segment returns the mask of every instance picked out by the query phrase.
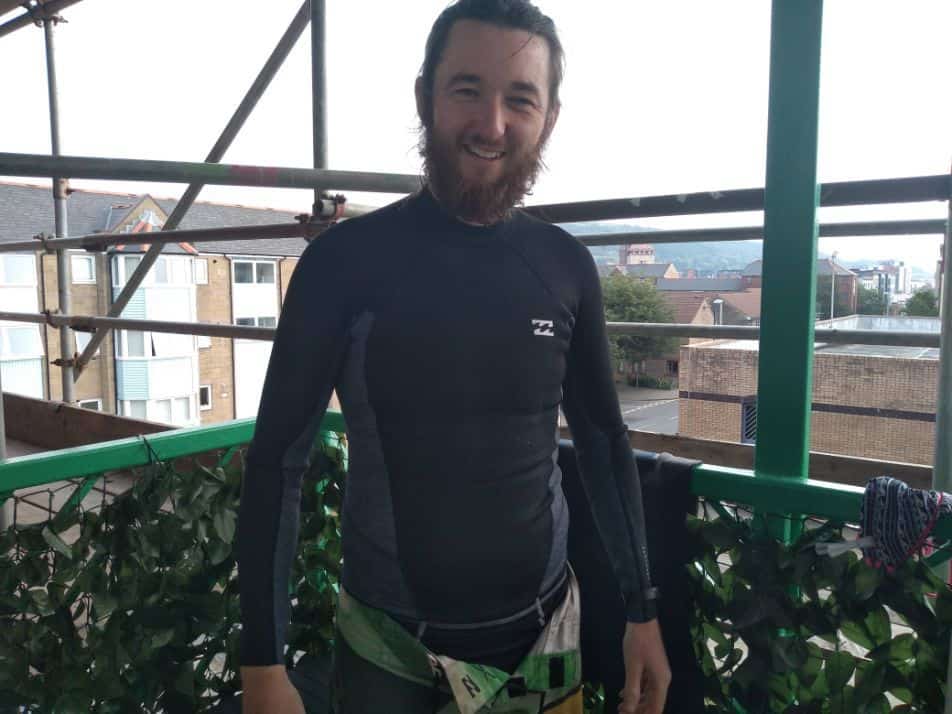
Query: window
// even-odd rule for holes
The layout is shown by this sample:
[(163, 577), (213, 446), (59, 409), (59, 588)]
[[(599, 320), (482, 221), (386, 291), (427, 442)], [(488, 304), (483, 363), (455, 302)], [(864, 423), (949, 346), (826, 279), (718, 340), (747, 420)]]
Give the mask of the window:
[(166, 399), (164, 400), (157, 400), (153, 402), (153, 408), (154, 416), (153, 420), (161, 423), (172, 424), (172, 409), (171, 400)]
[(166, 260), (161, 258), (157, 260), (152, 269), (154, 280), (156, 284), (165, 284), (169, 283), (169, 267)]
[(757, 433), (757, 404), (755, 400), (753, 401), (746, 401), (742, 403), (741, 443), (752, 444), (756, 443)]
[(171, 404), (171, 412), (172, 416), (171, 423), (178, 425), (185, 425), (189, 423), (191, 414), (189, 397), (175, 398), (170, 400)]
[(72, 283), (77, 284), (86, 284), (95, 283), (95, 257), (91, 255), (70, 255), (71, 265)]
[[(137, 331), (125, 331), (123, 342), (124, 349), (121, 350), (121, 356), (126, 357), (142, 357), (146, 356), (146, 346), (145, 333)], [(151, 344), (150, 346), (150, 355), (151, 353)]]
[(275, 283), (275, 264), (270, 262), (268, 263), (256, 263), (256, 275), (255, 282), (273, 284)]
[(276, 326), (277, 318), (269, 316), (264, 316), (260, 317), (243, 317), (235, 319), (235, 325), (246, 326), (268, 327), (272, 328)]
[(254, 264), (249, 262), (235, 262), (234, 267), (234, 282), (242, 284), (253, 283), (254, 281)]
[[(86, 332), (74, 331), (73, 334), (75, 338), (75, 347), (77, 353), (82, 354), (92, 337), (92, 333)], [(98, 347), (94, 356), (98, 356), (100, 354), (100, 350)]]
[(193, 267), (194, 283), (203, 285), (208, 284), (208, 263), (207, 259), (201, 258), (195, 258), (193, 261)]
[(677, 375), (679, 371), (679, 362), (676, 360), (667, 360), (666, 365), (668, 374)]
[(0, 353), (7, 357), (34, 357), (43, 355), (43, 348), (38, 327), (33, 326), (11, 327), (0, 328)]
[(211, 348), (211, 337), (207, 335), (200, 335), (196, 336), (197, 340), (197, 348), (202, 349)]
[(199, 389), (199, 409), (203, 411), (212, 409), (212, 389), (211, 385), (202, 385)]
[(86, 400), (79, 400), (78, 405), (81, 408), (97, 411), (102, 411), (102, 404), (100, 399), (88, 399)]
[(0, 256), (0, 284), (11, 285), (35, 285), (37, 279), (34, 259), (34, 255), (5, 254)]
[(236, 260), (234, 263), (234, 283), (249, 284), (253, 283), (262, 284), (275, 284), (276, 280), (275, 262), (271, 261), (262, 261)]
[(123, 415), (132, 418), (145, 420), (147, 417), (147, 402), (144, 400), (129, 400), (121, 402), (121, 411)]

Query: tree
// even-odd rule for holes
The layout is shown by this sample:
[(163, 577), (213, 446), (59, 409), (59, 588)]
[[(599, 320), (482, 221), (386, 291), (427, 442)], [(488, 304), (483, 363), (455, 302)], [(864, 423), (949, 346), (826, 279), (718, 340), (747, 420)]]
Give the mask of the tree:
[[(669, 323), (674, 321), (674, 312), (656, 288), (648, 282), (635, 280), (624, 275), (616, 274), (602, 279), (602, 288), (606, 322), (634, 322)], [(676, 348), (678, 341), (675, 337), (633, 336), (610, 337), (613, 361), (616, 367), (630, 375), (637, 372), (638, 363), (650, 357), (660, 357)]]
[(863, 315), (881, 315), (885, 314), (885, 303), (884, 296), (877, 290), (858, 285), (858, 314)]
[(932, 289), (926, 288), (917, 291), (907, 300), (901, 314), (908, 316), (937, 317), (939, 314), (938, 303), (936, 294)]

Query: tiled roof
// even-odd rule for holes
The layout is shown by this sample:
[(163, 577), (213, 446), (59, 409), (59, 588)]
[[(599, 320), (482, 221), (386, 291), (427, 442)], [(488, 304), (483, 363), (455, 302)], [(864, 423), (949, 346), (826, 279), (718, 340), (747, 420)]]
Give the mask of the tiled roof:
[(675, 315), (675, 322), (682, 324), (689, 324), (693, 323), (702, 307), (710, 298), (706, 295), (702, 293), (694, 293), (666, 292), (662, 294), (666, 302), (673, 308)]
[[(0, 182), (0, 242), (20, 241), (42, 232), (50, 234), (54, 232), (53, 200), (49, 187)], [(141, 195), (74, 190), (67, 201), (69, 235), (78, 236), (102, 232), (108, 224), (115, 225), (141, 199)], [(294, 222), (296, 212), (201, 202), (195, 202), (180, 225), (182, 229), (257, 225)], [(300, 256), (307, 244), (301, 237), (263, 241), (245, 240), (214, 242), (197, 242), (193, 245), (202, 253), (257, 255)], [(154, 199), (168, 215), (174, 207), (178, 199)], [(166, 249), (171, 252), (181, 252), (177, 245)]]
[(761, 288), (749, 288), (743, 292), (727, 292), (717, 295), (735, 309), (753, 319), (760, 320), (761, 300)]
[(630, 277), (653, 278), (662, 278), (667, 271), (672, 267), (672, 263), (645, 263), (641, 264), (628, 264), (618, 266), (620, 270)]

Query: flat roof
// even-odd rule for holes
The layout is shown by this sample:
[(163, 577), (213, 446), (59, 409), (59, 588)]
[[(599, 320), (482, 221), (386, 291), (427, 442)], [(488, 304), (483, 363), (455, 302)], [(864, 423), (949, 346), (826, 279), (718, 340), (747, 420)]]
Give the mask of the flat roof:
[[(908, 332), (919, 332), (937, 334), (942, 330), (939, 318), (911, 317), (888, 317), (861, 315), (851, 316), (818, 322), (815, 327), (822, 328)], [(940, 348), (905, 346), (853, 344), (836, 344), (815, 342), (814, 354), (839, 354), (843, 355), (886, 358), (939, 360)], [(759, 342), (754, 340), (718, 340), (689, 346), (692, 349), (704, 348), (755, 351), (759, 351)]]

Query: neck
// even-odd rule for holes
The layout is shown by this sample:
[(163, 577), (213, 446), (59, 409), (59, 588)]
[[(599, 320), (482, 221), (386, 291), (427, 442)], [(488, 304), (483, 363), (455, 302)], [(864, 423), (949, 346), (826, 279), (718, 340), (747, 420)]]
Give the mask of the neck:
[(478, 221), (465, 218), (447, 209), (446, 205), (441, 199), (435, 188), (431, 183), (427, 183), (426, 188), (431, 194), (439, 205), (443, 208), (445, 212), (457, 220), (464, 224), (477, 227), (486, 227), (494, 224), (490, 222)]

